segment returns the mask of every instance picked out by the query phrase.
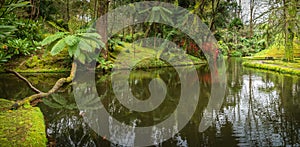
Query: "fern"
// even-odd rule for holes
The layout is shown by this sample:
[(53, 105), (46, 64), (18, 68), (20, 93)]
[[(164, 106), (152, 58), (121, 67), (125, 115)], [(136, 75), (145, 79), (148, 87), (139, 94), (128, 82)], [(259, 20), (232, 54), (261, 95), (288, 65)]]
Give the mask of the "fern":
[(57, 108), (58, 109), (62, 108), (62, 106), (49, 100), (45, 98), (44, 97), (43, 102), (44, 104), (52, 108)]
[(57, 94), (53, 94), (52, 97), (55, 102), (63, 106), (64, 106), (69, 102), (66, 100), (67, 99)]
[(82, 39), (81, 40), (79, 43), (79, 47), (80, 49), (85, 51), (92, 52), (93, 50), (93, 46), (92, 48), (91, 43), (86, 42), (86, 40)]
[(58, 41), (53, 47), (51, 51), (51, 55), (56, 55), (62, 51), (67, 45), (68, 44), (66, 44), (64, 39), (62, 39)]
[(78, 33), (79, 36), (90, 38), (101, 39), (102, 37), (97, 33)]
[(85, 63), (86, 59), (86, 56), (84, 54), (80, 54), (78, 57), (78, 59), (81, 63)]
[(48, 21), (48, 25), (49, 24), (56, 29), (63, 32), (68, 32), (65, 28), (61, 27), (54, 22), (50, 21)]
[(70, 57), (71, 57), (75, 54), (76, 50), (80, 50), (78, 48), (78, 44), (71, 46), (69, 46), (68, 52)]
[(63, 38), (64, 36), (68, 34), (68, 32), (59, 32), (55, 34), (47, 37), (41, 42), (42, 47), (43, 46), (48, 45), (58, 40), (59, 39)]
[(79, 43), (80, 39), (79, 37), (72, 35), (70, 35), (64, 38), (64, 39), (67, 45), (69, 46), (73, 46)]
[(91, 37), (87, 37), (83, 36), (81, 38), (86, 40), (90, 40), (96, 43), (96, 47), (99, 48), (101, 47), (104, 48), (106, 47), (105, 43), (104, 43), (99, 39)]

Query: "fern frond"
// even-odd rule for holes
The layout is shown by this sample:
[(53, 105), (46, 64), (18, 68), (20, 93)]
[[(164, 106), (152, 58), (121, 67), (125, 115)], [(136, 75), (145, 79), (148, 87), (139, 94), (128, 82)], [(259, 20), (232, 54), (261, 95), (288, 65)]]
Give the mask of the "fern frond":
[(52, 35), (45, 38), (41, 43), (42, 46), (48, 45), (56, 41), (61, 38), (63, 38), (66, 34), (67, 36), (68, 32), (59, 32), (57, 33), (56, 33)]
[(77, 59), (82, 63), (84, 64), (86, 59), (86, 58), (85, 54), (80, 54)]
[(93, 49), (90, 42), (85, 41), (87, 40), (82, 39), (81, 40), (78, 45), (80, 49), (84, 51), (91, 52), (93, 51)]
[(101, 39), (102, 37), (101, 38), (100, 34), (96, 33), (78, 33), (77, 35), (90, 38)]
[(94, 41), (97, 45), (97, 48), (101, 48), (99, 47), (105, 48), (105, 43), (104, 43), (99, 39), (92, 37), (86, 37), (82, 36), (81, 38), (88, 40)]
[(68, 52), (70, 57), (71, 57), (75, 54), (76, 50), (80, 49), (78, 48), (78, 44), (71, 46), (69, 46)]
[(55, 94), (53, 95), (52, 96), (53, 100), (57, 103), (63, 106), (67, 104), (69, 102), (66, 100), (67, 99), (59, 95)]
[(52, 108), (58, 108), (56, 109), (62, 108), (62, 106), (49, 100), (45, 98), (44, 97), (43, 102), (44, 104)]
[(66, 44), (64, 39), (62, 39), (58, 41), (53, 47), (51, 51), (51, 55), (55, 55), (62, 51), (67, 45), (68, 44)]
[(65, 40), (65, 41), (68, 46), (73, 46), (79, 43), (80, 39), (79, 37), (73, 35), (69, 35), (63, 39)]
[(50, 21), (47, 21), (49, 25), (50, 25), (56, 29), (63, 32), (68, 32), (65, 28), (61, 27), (54, 22)]

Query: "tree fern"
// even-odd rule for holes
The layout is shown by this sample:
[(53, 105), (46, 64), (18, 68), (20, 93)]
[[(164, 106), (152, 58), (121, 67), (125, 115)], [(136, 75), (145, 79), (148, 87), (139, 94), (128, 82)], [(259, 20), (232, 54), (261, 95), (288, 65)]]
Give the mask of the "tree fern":
[(53, 47), (50, 53), (52, 54), (50, 55), (56, 55), (62, 51), (67, 45), (64, 39), (62, 39), (58, 41)]
[(51, 55), (56, 55), (61, 52), (64, 48), (68, 49), (69, 56), (74, 57), (83, 63), (91, 61), (94, 57), (94, 54), (91, 55), (86, 53), (91, 53), (95, 51), (96, 48), (105, 47), (105, 44), (101, 41), (101, 37), (98, 33), (90, 32), (86, 33), (82, 33), (82, 29), (77, 31), (67, 32), (59, 32), (44, 39), (41, 43), (42, 47), (48, 45), (49, 48), (51, 48), (51, 52), (50, 50)]
[(80, 38), (74, 35), (68, 35), (68, 36), (64, 38), (65, 42), (68, 46), (73, 46), (79, 43), (80, 39)]
[(78, 46), (78, 44), (76, 44), (72, 46), (69, 46), (68, 51), (70, 57), (72, 57), (75, 53), (78, 49), (79, 51)]
[(84, 51), (91, 52), (93, 51), (93, 47), (91, 46), (91, 42), (88, 43), (86, 40), (82, 39), (81, 40), (78, 45), (80, 46), (78, 47)]
[(59, 39), (64, 38), (62, 37), (66, 37), (64, 36), (70, 33), (66, 32), (59, 32), (57, 33), (56, 33), (53, 35), (46, 37), (41, 43), (42, 46), (48, 45), (58, 40)]

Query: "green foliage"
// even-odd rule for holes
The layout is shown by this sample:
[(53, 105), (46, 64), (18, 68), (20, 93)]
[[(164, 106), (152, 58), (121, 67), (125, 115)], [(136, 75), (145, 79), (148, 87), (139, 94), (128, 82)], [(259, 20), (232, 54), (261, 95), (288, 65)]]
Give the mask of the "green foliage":
[(99, 66), (98, 67), (105, 70), (108, 70), (113, 68), (113, 62), (109, 61), (106, 60), (101, 57), (99, 57), (98, 56), (97, 61), (99, 64)]
[(92, 33), (86, 32), (88, 33), (74, 32), (76, 33), (72, 34), (69, 32), (59, 32), (45, 38), (41, 43), (43, 46), (48, 45), (51, 49), (50, 53), (54, 56), (55, 55), (59, 54), (60, 52), (66, 48), (67, 48), (68, 52), (71, 57), (75, 57), (77, 59), (82, 63), (91, 62), (94, 57), (88, 55), (88, 53), (93, 53), (95, 52), (97, 48), (105, 47), (104, 43), (100, 41), (101, 37), (98, 33)]
[(110, 38), (108, 41), (108, 50), (110, 51), (114, 51), (115, 50), (117, 46), (125, 47), (124, 42), (123, 42), (118, 38)]
[(229, 54), (233, 57), (242, 57), (243, 54), (241, 52), (237, 51), (233, 51)]
[(232, 56), (236, 57), (245, 56), (251, 56), (265, 49), (267, 44), (266, 41), (261, 33), (255, 33), (253, 37), (249, 38), (241, 36), (241, 33), (237, 32), (237, 30), (229, 30), (225, 29), (227, 30), (218, 30), (217, 34), (220, 36), (218, 43), (219, 43), (219, 47), (224, 55)]
[(39, 46), (37, 42), (41, 40), (41, 24), (38, 20), (34, 21), (29, 19), (25, 19), (17, 16), (23, 12), (21, 8), (25, 8), (30, 3), (27, 1), (18, 0), (20, 1), (5, 1), (0, 9), (0, 14), (2, 14), (0, 18), (0, 45), (2, 49), (0, 52), (0, 63), (6, 62), (11, 58), (19, 56), (28, 55), (40, 48), (36, 47)]
[(239, 30), (243, 28), (243, 23), (241, 19), (239, 18), (235, 18), (230, 22), (229, 27), (231, 29), (235, 29)]
[(0, 65), (6, 62), (10, 59), (12, 55), (6, 52), (5, 50), (1, 49), (0, 52)]
[(12, 39), (14, 40), (9, 40), (7, 44), (8, 48), (8, 52), (13, 54), (14, 55), (20, 55), (18, 54), (24, 55), (28, 55), (34, 51), (36, 51), (37, 48), (33, 47), (34, 46), (38, 43), (37, 42), (33, 42), (35, 44), (33, 45), (32, 46), (32, 42), (26, 39), (22, 40), (24, 39)]
[(7, 37), (12, 33), (17, 30), (15, 26), (8, 26), (0, 25), (0, 39), (3, 38)]
[(5, 1), (1, 1), (0, 14), (0, 18), (6, 17), (8, 15), (20, 8), (25, 8), (23, 7), (29, 6), (30, 2), (28, 1), (23, 0), (13, 1), (3, 0)]
[(156, 7), (149, 8), (139, 12), (142, 13), (148, 13), (148, 17), (149, 16), (147, 19), (147, 21), (151, 22), (150, 23), (151, 26), (152, 22), (165, 22), (173, 24), (174, 23), (170, 17), (169, 16), (174, 12), (172, 12), (166, 8), (164, 7), (158, 6), (154, 6)]
[(65, 109), (72, 110), (77, 109), (77, 106), (75, 102), (71, 99), (67, 99), (67, 98), (62, 96), (62, 95), (57, 94), (53, 94), (52, 93), (51, 98), (44, 98), (43, 101), (44, 104), (52, 108), (59, 109)]

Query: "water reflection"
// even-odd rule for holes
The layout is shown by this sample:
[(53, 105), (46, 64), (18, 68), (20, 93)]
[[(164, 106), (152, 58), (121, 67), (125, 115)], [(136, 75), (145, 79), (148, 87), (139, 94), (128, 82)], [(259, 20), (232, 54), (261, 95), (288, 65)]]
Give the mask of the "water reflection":
[[(295, 77), (259, 71), (251, 69), (243, 68), (238, 60), (227, 61), (227, 85), (226, 96), (220, 111), (211, 114), (214, 119), (212, 127), (202, 133), (198, 133), (198, 128), (211, 94), (211, 80), (210, 73), (207, 67), (202, 67), (198, 68), (200, 87), (200, 97), (196, 112), (190, 121), (180, 132), (175, 124), (172, 130), (164, 130), (153, 128), (152, 137), (153, 143), (157, 143), (157, 146), (300, 146), (300, 79)], [(152, 78), (158, 75), (165, 81), (168, 91), (173, 91), (167, 94), (167, 99), (154, 111), (143, 113), (138, 113), (129, 110), (120, 104), (114, 96), (109, 75), (97, 75), (96, 79), (97, 83), (97, 92), (102, 95), (84, 99), (83, 98), (82, 103), (87, 103), (92, 107), (97, 101), (101, 101), (111, 117), (105, 120), (109, 125), (108, 130), (109, 136), (100, 136), (94, 131), (89, 126), (84, 120), (87, 114), (83, 111), (74, 108), (75, 102), (71, 89), (67, 91), (53, 95), (47, 98), (50, 102), (38, 105), (45, 114), (45, 118), (47, 125), (47, 132), (51, 141), (55, 141), (57, 146), (117, 146), (119, 145), (110, 143), (107, 139), (118, 141), (121, 143), (133, 144), (134, 139), (138, 138), (135, 133), (136, 126), (150, 126), (158, 123), (166, 119), (172, 113), (176, 114), (175, 122), (186, 114), (183, 112), (174, 112), (179, 101), (179, 97), (180, 91), (174, 89), (180, 88), (180, 84), (177, 73), (171, 71), (175, 69), (161, 69), (154, 72), (140, 71), (131, 73), (130, 78), (131, 89), (136, 97), (142, 99), (150, 95), (149, 89), (145, 89), (148, 85)], [(16, 87), (20, 89), (26, 89), (26, 85), (17, 79), (7, 75), (0, 75), (1, 97), (13, 97), (17, 94), (15, 89), (8, 87)], [(112, 117), (128, 125), (132, 125), (132, 130), (127, 130), (119, 126), (114, 126)], [(173, 133), (179, 131), (174, 137), (159, 144), (164, 133)], [(22, 95), (29, 95), (31, 90), (23, 90)], [(45, 89), (50, 88), (50, 85), (44, 84)], [(127, 137), (121, 139), (119, 135)], [(66, 101), (61, 101), (61, 99), (66, 99)], [(86, 88), (87, 92), (91, 89)]]

